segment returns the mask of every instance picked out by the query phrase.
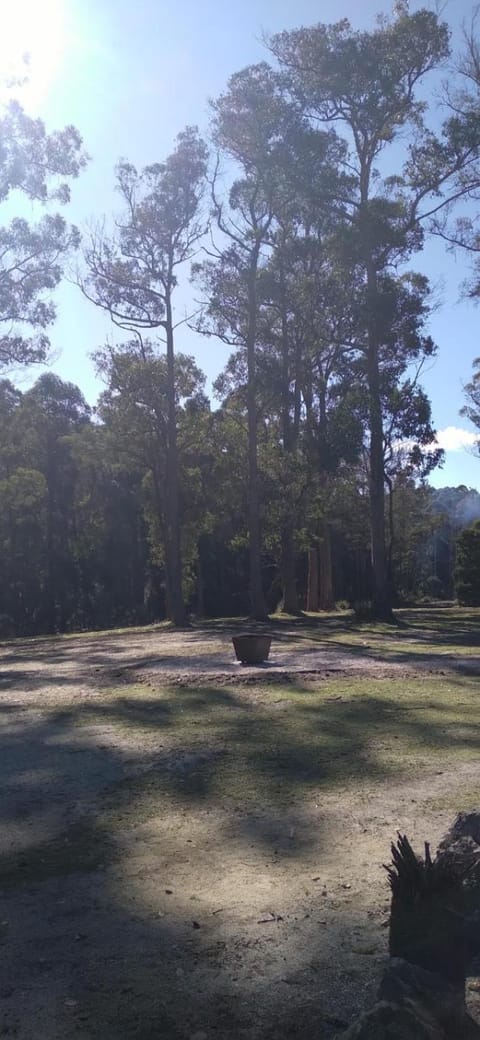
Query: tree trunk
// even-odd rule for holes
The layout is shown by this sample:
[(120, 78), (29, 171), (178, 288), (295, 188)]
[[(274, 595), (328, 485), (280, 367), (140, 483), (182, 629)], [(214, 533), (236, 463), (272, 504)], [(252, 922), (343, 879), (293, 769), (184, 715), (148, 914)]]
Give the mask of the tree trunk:
[(293, 529), (288, 525), (282, 533), (282, 546), (281, 565), (283, 594), (282, 598), (283, 602), (283, 612), (295, 615), (300, 613), (296, 580), (295, 565), (295, 551)]
[[(283, 260), (284, 241), (282, 241), (279, 252), (280, 298), (282, 335), (281, 339), (282, 351), (282, 423), (283, 453), (286, 458), (290, 455), (296, 446), (298, 435), (298, 429), (291, 423), (290, 408), (290, 376), (289, 339), (286, 296), (285, 276)], [(287, 502), (287, 510), (283, 517), (281, 543), (281, 568), (283, 591), (283, 611), (295, 615), (300, 614), (296, 581), (294, 526), (293, 510)]]
[(187, 618), (183, 595), (182, 582), (181, 540), (179, 516), (179, 489), (175, 389), (173, 318), (170, 291), (165, 293), (165, 317), (167, 352), (167, 388), (168, 400), (167, 423), (166, 480), (166, 535), (165, 544), (166, 554), (167, 588), (169, 617), (176, 626), (184, 626), (187, 622)]
[(46, 555), (47, 559), (46, 574), (46, 596), (45, 594), (47, 629), (52, 634), (56, 632), (56, 571), (55, 548), (54, 519), (54, 494), (53, 490), (54, 472), (53, 454), (48, 433), (47, 436), (47, 491), (46, 514)]
[(330, 611), (334, 609), (335, 605), (333, 586), (332, 560), (331, 539), (331, 532), (328, 523), (322, 524), (321, 537), (319, 544), (318, 558), (319, 562), (319, 609), (323, 611)]
[(251, 617), (257, 620), (265, 620), (268, 616), (263, 592), (261, 576), (261, 541), (259, 497), (257, 428), (256, 360), (255, 355), (257, 311), (256, 284), (258, 259), (260, 242), (252, 254), (248, 281), (248, 325), (246, 342), (247, 348), (247, 366), (248, 456), (249, 490), (248, 528), (249, 532), (249, 592)]
[(197, 594), (196, 613), (198, 618), (205, 618), (205, 592), (204, 569), (203, 567), (201, 541), (198, 546), (197, 565)]
[(431, 861), (428, 843), (425, 847), (425, 859), (416, 857), (406, 836), (399, 836), (396, 846), (392, 846), (394, 864), (387, 868), (392, 889), (389, 941), (389, 952), (391, 957), (401, 958), (426, 970), (441, 975), (444, 981), (457, 988), (463, 1001), (469, 954), (466, 921), (466, 897), (460, 869), (442, 861), (442, 855)]
[(307, 594), (307, 602), (306, 607), (307, 611), (317, 613), (319, 610), (319, 571), (318, 548), (314, 546), (308, 549), (308, 571)]
[[(158, 525), (160, 538), (164, 549), (164, 562), (163, 566), (164, 574), (164, 592), (161, 597), (158, 597), (158, 603), (162, 602), (162, 610), (164, 609), (166, 618), (172, 619), (172, 594), (170, 574), (169, 568), (170, 564), (170, 548), (168, 542), (167, 507), (167, 501), (166, 494), (162, 493), (161, 488), (166, 490), (165, 485), (166, 481), (162, 479), (155, 465), (152, 465), (151, 472), (154, 490)], [(165, 444), (165, 458), (167, 455), (168, 447)]]
[(387, 553), (387, 578), (391, 602), (395, 602), (395, 587), (394, 574), (393, 557), (395, 538), (395, 521), (394, 512), (393, 483), (389, 477), (385, 474), (385, 478), (388, 488), (388, 523), (389, 533)]
[(378, 301), (376, 272), (373, 263), (369, 261), (367, 265), (367, 280), (369, 315), (368, 329), (367, 374), (369, 402), (369, 419), (370, 435), (369, 458), (370, 521), (373, 582), (372, 613), (377, 619), (391, 620), (392, 615), (389, 592), (386, 559), (385, 528), (384, 458), (383, 449), (383, 422), (380, 386), (379, 359), (379, 348), (375, 315), (375, 311)]

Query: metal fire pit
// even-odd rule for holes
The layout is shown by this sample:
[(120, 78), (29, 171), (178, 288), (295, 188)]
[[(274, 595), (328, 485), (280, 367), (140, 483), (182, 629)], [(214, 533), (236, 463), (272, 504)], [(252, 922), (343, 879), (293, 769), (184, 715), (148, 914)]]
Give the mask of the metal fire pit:
[(232, 637), (232, 640), (237, 660), (246, 665), (256, 665), (260, 664), (268, 659), (271, 643), (271, 637), (267, 635), (255, 633), (246, 633)]

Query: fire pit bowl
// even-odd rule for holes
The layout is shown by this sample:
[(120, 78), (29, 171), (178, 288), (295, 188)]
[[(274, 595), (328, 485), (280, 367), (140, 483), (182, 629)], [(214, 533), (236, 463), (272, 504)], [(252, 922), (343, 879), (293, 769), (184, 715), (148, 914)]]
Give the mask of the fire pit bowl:
[(232, 637), (232, 640), (237, 660), (245, 665), (257, 665), (262, 663), (268, 659), (271, 643), (271, 637), (267, 635), (255, 633), (246, 633)]

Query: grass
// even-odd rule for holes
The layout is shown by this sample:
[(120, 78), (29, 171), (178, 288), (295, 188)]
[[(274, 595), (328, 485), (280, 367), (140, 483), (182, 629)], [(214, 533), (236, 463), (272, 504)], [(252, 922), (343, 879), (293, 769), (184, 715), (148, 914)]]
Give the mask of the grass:
[[(387, 658), (397, 655), (406, 660), (408, 656), (457, 655), (471, 656), (480, 655), (480, 609), (454, 606), (440, 606), (436, 608), (396, 609), (394, 624), (357, 620), (352, 611), (336, 611), (317, 614), (305, 614), (300, 618), (285, 614), (272, 615), (269, 622), (261, 627), (271, 632), (278, 644), (289, 650), (339, 646), (343, 650), (379, 652)], [(249, 623), (245, 618), (227, 618), (194, 623), (191, 632), (210, 634), (226, 638)]]
[[(225, 821), (233, 817), (252, 839), (274, 844), (285, 855), (289, 854), (288, 821), (293, 814), (296, 821), (296, 855), (309, 841), (309, 823), (302, 824), (302, 814), (327, 797), (377, 790), (407, 778), (421, 777), (477, 758), (480, 750), (480, 702), (477, 679), (458, 676), (403, 679), (336, 679), (310, 685), (297, 682), (281, 687), (208, 686), (153, 689), (140, 685), (110, 689), (101, 699), (70, 709), (68, 728), (84, 746), (91, 746), (100, 730), (105, 763), (116, 747), (128, 745), (130, 758), (143, 760), (141, 770), (127, 770), (127, 776), (103, 787), (100, 773), (95, 812), (27, 853), (0, 857), (0, 883), (6, 887), (97, 869), (117, 858), (116, 836), (158, 817), (169, 817), (186, 811), (194, 817), (205, 810)], [(467, 791), (468, 798), (459, 805), (458, 790), (445, 794), (445, 807), (468, 808), (480, 800), (480, 792)], [(438, 798), (430, 808), (444, 808)], [(63, 710), (63, 727), (68, 723)]]
[(276, 635), (282, 637), (282, 630), (291, 637), (289, 648), (326, 645), (356, 652), (381, 654), (388, 661), (396, 656), (407, 663), (408, 657), (429, 656), (461, 655), (466, 657), (480, 655), (480, 610), (475, 608), (439, 607), (427, 609), (402, 609), (395, 611), (395, 624), (369, 621), (357, 621), (353, 613), (341, 612), (315, 616), (309, 615), (302, 624), (297, 623), (293, 630), (289, 630), (289, 619), (277, 619), (278, 631)]
[[(43, 715), (55, 728), (61, 722), (63, 738), (94, 754), (95, 812), (25, 854), (6, 855), (0, 859), (0, 880), (7, 885), (95, 869), (115, 856), (115, 835), (163, 814), (210, 812), (241, 819), (256, 841), (259, 815), (268, 842), (269, 820), (287, 819), (291, 812), (297, 815), (326, 798), (385, 788), (406, 778), (424, 777), (478, 758), (480, 750), (480, 703), (478, 679), (473, 674), (406, 675), (390, 678), (340, 677), (305, 681), (294, 675), (289, 683), (251, 685), (211, 682), (185, 687), (125, 682), (79, 702), (73, 698), (59, 710), (45, 705)], [(396, 626), (357, 622), (343, 613), (296, 623), (277, 618), (271, 625), (280, 648), (337, 647), (407, 664), (422, 655), (436, 663), (441, 655), (465, 658), (480, 654), (480, 610), (447, 609), (398, 611)], [(205, 643), (206, 653), (234, 627), (231, 620), (194, 627), (192, 644), (188, 632), (183, 651), (187, 668), (189, 651), (197, 655)], [(456, 788), (424, 804), (432, 808), (469, 808), (480, 804), (480, 790)], [(110, 783), (108, 764), (121, 759), (124, 776)], [(271, 823), (272, 842), (279, 844), (278, 827)], [(33, 720), (28, 739), (37, 747)], [(23, 654), (30, 655), (30, 643), (23, 643)], [(39, 748), (46, 737), (38, 730)]]
[[(444, 653), (462, 653), (466, 655), (480, 653), (480, 608), (442, 607), (436, 608), (396, 609), (394, 623), (358, 621), (352, 611), (335, 611), (318, 614), (304, 614), (300, 618), (285, 614), (272, 614), (268, 622), (256, 627), (270, 631), (278, 641), (288, 643), (288, 649), (316, 647), (320, 644), (339, 645), (343, 648), (380, 649), (384, 651), (421, 654)], [(0, 648), (18, 645), (35, 648), (36, 644), (58, 640), (69, 642), (106, 637), (125, 637), (143, 635), (178, 636), (179, 632), (168, 620), (144, 626), (119, 627), (100, 631), (96, 630), (0, 640)], [(187, 640), (192, 638), (197, 648), (207, 653), (210, 645), (212, 652), (233, 634), (253, 624), (245, 617), (195, 620), (184, 633)]]
[(19, 643), (33, 647), (37, 644), (43, 642), (65, 641), (91, 639), (98, 637), (120, 636), (161, 632), (177, 631), (169, 620), (165, 620), (147, 625), (124, 626), (106, 629), (92, 629), (80, 631), (53, 633), (47, 633), (36, 636), (9, 637), (0, 640), (0, 647), (14, 646)]
[(317, 796), (354, 787), (380, 785), (477, 758), (480, 748), (480, 703), (477, 679), (457, 676), (451, 678), (373, 679), (336, 679), (309, 686), (296, 681), (287, 687), (219, 687), (209, 686), (147, 690), (140, 686), (112, 694), (107, 701), (83, 708), (78, 724), (109, 726), (113, 734), (141, 745), (148, 737), (154, 749), (154, 762), (140, 777), (113, 785), (108, 794), (108, 812), (123, 815), (126, 800), (135, 819), (145, 819), (166, 809), (229, 808), (233, 805), (241, 812), (250, 813), (260, 806), (273, 812), (306, 802)]
[(478, 811), (480, 803), (480, 786), (469, 784), (454, 788), (454, 791), (449, 791), (442, 795), (434, 798), (428, 798), (425, 802), (425, 809), (433, 811), (450, 811), (455, 815), (460, 809), (465, 812)]

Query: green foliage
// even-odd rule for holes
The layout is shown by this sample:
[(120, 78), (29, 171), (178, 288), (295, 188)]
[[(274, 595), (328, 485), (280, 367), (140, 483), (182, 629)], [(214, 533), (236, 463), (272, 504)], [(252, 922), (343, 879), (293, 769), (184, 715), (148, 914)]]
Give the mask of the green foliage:
[(480, 519), (470, 527), (462, 531), (458, 538), (457, 545), (457, 559), (455, 571), (455, 587), (458, 600), (460, 604), (470, 606), (480, 605)]
[(177, 283), (177, 269), (188, 261), (206, 226), (200, 212), (207, 162), (207, 150), (196, 129), (191, 127), (178, 135), (175, 149), (163, 163), (157, 163), (138, 171), (133, 164), (123, 161), (116, 168), (117, 187), (124, 207), (123, 219), (116, 232), (106, 233), (103, 225), (95, 230), (85, 248), (86, 272), (81, 282), (84, 293), (97, 305), (105, 309), (116, 324), (135, 332), (163, 327), (172, 320), (168, 314), (171, 294)]
[[(407, 376), (410, 365), (432, 355), (434, 344), (424, 332), (426, 287), (419, 275), (400, 278), (391, 274), (421, 249), (430, 218), (467, 187), (459, 188), (459, 176), (479, 150), (480, 134), (454, 133), (449, 121), (438, 136), (427, 125), (428, 108), (423, 95), (424, 78), (443, 64), (449, 53), (449, 31), (434, 12), (423, 10), (410, 14), (403, 7), (395, 18), (380, 18), (374, 32), (356, 32), (347, 20), (280, 33), (269, 44), (284, 76), (284, 85), (293, 102), (312, 125), (330, 126), (333, 134), (343, 133), (343, 153), (339, 150), (339, 163), (349, 186), (339, 194), (336, 225), (333, 230), (333, 253), (344, 267), (352, 289), (355, 318), (354, 349), (351, 354), (356, 379), (363, 390), (367, 437), (372, 554), (373, 602), (379, 616), (388, 617), (390, 606), (385, 530), (386, 443), (391, 425), (412, 426), (415, 441), (408, 464), (422, 471), (422, 450), (432, 432), (425, 394)], [(390, 160), (398, 171), (394, 177), (386, 175), (388, 151), (394, 148)], [(425, 463), (424, 472), (439, 461), (435, 453)], [(401, 408), (395, 390), (404, 382)]]
[(480, 432), (480, 357), (473, 360), (473, 374), (471, 380), (465, 385), (464, 390), (467, 401), (466, 405), (461, 409), (461, 414), (467, 417)]
[[(117, 168), (117, 186), (123, 201), (124, 215), (113, 234), (105, 236), (103, 228), (93, 234), (85, 252), (87, 272), (81, 284), (85, 295), (109, 313), (113, 323), (136, 334), (138, 347), (136, 361), (128, 360), (128, 377), (131, 384), (144, 379), (140, 389), (146, 409), (155, 412), (155, 436), (159, 436), (165, 446), (164, 514), (153, 527), (163, 527), (167, 611), (174, 624), (185, 625), (186, 619), (183, 586), (182, 542), (176, 410), (177, 398), (184, 391), (176, 385), (174, 295), (178, 282), (178, 270), (191, 260), (205, 227), (201, 206), (207, 167), (207, 149), (195, 128), (188, 128), (177, 136), (176, 148), (164, 162), (151, 165), (139, 173), (132, 164), (123, 161)], [(144, 348), (142, 330), (162, 328), (166, 347), (166, 416), (160, 417), (160, 403), (148, 400), (147, 379), (153, 361), (151, 345)], [(154, 474), (154, 485), (158, 487), (158, 475)], [(117, 368), (121, 368), (121, 357), (117, 357)]]
[[(55, 318), (55, 309), (50, 293), (59, 283), (62, 273), (62, 258), (79, 244), (79, 233), (75, 227), (70, 227), (59, 213), (46, 215), (35, 224), (16, 216), (0, 228), (0, 368), (45, 360), (49, 345), (46, 330)], [(66, 203), (69, 199), (68, 181), (78, 175), (86, 163), (80, 136), (73, 126), (48, 135), (42, 120), (29, 118), (17, 102), (12, 101), (0, 115), (0, 202), (6, 202), (12, 193), (20, 192), (34, 202), (45, 205), (50, 202)]]

